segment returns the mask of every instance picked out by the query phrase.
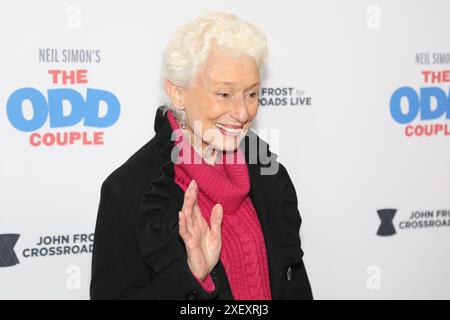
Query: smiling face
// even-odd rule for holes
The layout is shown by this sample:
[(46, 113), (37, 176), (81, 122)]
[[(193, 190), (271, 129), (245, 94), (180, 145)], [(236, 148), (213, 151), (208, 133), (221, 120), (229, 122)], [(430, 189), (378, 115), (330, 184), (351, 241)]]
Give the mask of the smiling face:
[(223, 151), (233, 151), (237, 149), (241, 140), (245, 135), (258, 110), (258, 102), (260, 78), (258, 68), (254, 60), (244, 54), (237, 58), (228, 56), (222, 53), (213, 41), (209, 55), (198, 71), (190, 87), (183, 88), (179, 101), (185, 108), (187, 129), (192, 137), (193, 133), (198, 141), (202, 141), (203, 149), (210, 148)]

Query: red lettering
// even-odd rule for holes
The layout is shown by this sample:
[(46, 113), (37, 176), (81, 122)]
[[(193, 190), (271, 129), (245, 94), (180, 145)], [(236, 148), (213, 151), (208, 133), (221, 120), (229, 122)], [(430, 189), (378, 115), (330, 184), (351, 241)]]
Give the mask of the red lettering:
[(103, 145), (104, 143), (103, 136), (105, 132), (98, 131), (93, 132), (49, 132), (41, 134), (36, 132), (31, 134), (29, 138), (30, 145), (34, 147), (42, 146), (42, 145), (50, 147), (51, 146), (62, 146), (79, 144), (84, 145)]
[(64, 70), (50, 69), (52, 70), (48, 70), (48, 72), (51, 76), (52, 80), (52, 83), (55, 84), (61, 83), (65, 85), (68, 84), (86, 84), (88, 83), (87, 76), (88, 70), (86, 69), (72, 70)]
[(416, 137), (425, 136), (433, 136), (440, 135), (449, 136), (450, 134), (450, 128), (449, 124), (442, 124), (439, 123), (435, 124), (428, 124), (408, 125), (406, 126), (404, 132), (406, 137), (418, 136)]
[(405, 128), (405, 135), (409, 137), (411, 137), (413, 134), (413, 126), (411, 125), (407, 125)]
[(29, 140), (31, 145), (35, 147), (39, 146), (40, 144), (40, 140), (36, 140), (40, 138), (40, 135), (38, 133), (34, 133), (30, 135), (30, 139)]
[(104, 132), (94, 132), (94, 144), (97, 145), (102, 145), (104, 144), (103, 137)]
[(450, 70), (434, 71), (429, 70), (425, 70), (421, 72), (424, 78), (424, 82), (427, 83), (431, 82), (432, 83), (441, 83), (450, 82)]
[(70, 144), (74, 144), (75, 141), (80, 140), (81, 136), (82, 135), (78, 132), (70, 132), (70, 137), (69, 142)]

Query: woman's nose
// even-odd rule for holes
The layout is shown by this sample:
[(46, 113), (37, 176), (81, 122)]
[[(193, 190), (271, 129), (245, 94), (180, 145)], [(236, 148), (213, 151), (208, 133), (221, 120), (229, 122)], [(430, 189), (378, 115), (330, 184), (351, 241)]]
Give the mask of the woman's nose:
[(232, 117), (239, 121), (240, 123), (244, 123), (247, 122), (248, 118), (248, 111), (247, 106), (245, 100), (241, 97), (239, 97), (235, 102), (231, 113)]

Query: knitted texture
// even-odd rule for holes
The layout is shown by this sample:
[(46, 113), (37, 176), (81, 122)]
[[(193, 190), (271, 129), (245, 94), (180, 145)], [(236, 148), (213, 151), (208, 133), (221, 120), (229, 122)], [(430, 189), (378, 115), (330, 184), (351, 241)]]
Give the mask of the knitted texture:
[[(222, 245), (220, 259), (224, 267), (234, 298), (238, 300), (270, 300), (271, 298), (267, 258), (264, 239), (258, 218), (249, 194), (250, 188), (250, 183), (247, 165), (244, 156), (239, 148), (226, 156), (223, 152), (218, 153), (221, 161), (213, 165), (206, 163), (185, 138), (171, 111), (167, 111), (169, 121), (176, 135), (176, 143), (182, 151), (180, 157), (184, 159), (190, 158), (190, 162), (183, 161), (174, 163), (175, 182), (185, 191), (192, 179), (196, 180), (199, 189), (198, 196), (198, 204), (202, 214), (209, 226), (212, 207), (218, 202), (223, 206), (222, 238)], [(201, 283), (205, 289), (209, 291), (214, 289), (209, 276)], [(188, 151), (188, 155), (182, 153)]]

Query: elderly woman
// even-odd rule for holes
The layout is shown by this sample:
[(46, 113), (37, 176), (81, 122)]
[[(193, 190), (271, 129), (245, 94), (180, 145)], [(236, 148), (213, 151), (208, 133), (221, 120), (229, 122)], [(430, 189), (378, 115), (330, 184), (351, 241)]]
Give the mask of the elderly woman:
[(91, 299), (137, 298), (145, 299), (312, 299), (312, 293), (304, 265), (299, 233), (301, 220), (297, 205), (296, 192), (285, 168), (276, 161), (276, 155), (270, 152), (268, 145), (249, 129), (257, 113), (261, 70), (267, 54), (265, 37), (259, 28), (230, 14), (220, 13), (209, 13), (178, 29), (163, 55), (162, 78), (169, 103), (157, 109), (154, 127), (156, 135), (103, 182), (96, 227), (92, 265)]

